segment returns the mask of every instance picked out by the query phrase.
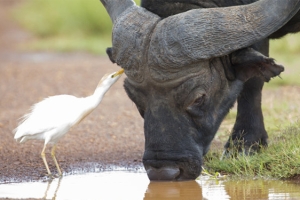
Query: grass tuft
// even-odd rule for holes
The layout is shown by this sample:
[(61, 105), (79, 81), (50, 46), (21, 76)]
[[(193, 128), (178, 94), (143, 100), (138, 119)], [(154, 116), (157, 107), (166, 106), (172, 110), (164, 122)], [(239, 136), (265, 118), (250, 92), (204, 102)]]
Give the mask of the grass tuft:
[(246, 156), (242, 154), (236, 154), (236, 157), (227, 158), (220, 160), (222, 152), (214, 150), (211, 151), (206, 155), (204, 164), (207, 171), (211, 174), (221, 173), (222, 174), (228, 174), (234, 176), (248, 178), (258, 177), (271, 178), (281, 179), (286, 178), (291, 178), (296, 176), (300, 174), (300, 123), (297, 123), (285, 129), (277, 136), (269, 139), (273, 141), (268, 148), (264, 148), (258, 153), (251, 156)]

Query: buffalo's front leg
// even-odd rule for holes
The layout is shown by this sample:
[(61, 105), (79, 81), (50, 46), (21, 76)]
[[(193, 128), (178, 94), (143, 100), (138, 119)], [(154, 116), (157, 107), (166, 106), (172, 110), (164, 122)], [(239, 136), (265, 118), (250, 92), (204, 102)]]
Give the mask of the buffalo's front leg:
[(260, 147), (268, 145), (267, 141), (268, 135), (265, 129), (263, 118), (263, 115), (261, 107), (261, 102), (262, 90), (264, 82), (261, 78), (254, 77), (246, 82), (242, 91), (238, 98), (238, 104), (236, 121), (231, 134), (225, 146), (225, 150), (227, 154), (229, 153), (231, 148), (233, 147), (237, 149), (241, 152), (243, 149), (246, 155), (250, 154), (249, 153), (258, 151)]

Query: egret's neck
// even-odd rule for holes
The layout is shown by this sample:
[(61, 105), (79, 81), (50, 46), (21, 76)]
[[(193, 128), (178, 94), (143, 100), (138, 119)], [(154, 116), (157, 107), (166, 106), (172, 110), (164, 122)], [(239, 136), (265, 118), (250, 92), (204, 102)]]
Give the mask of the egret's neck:
[(91, 101), (91, 105), (93, 105), (93, 107), (97, 107), (102, 100), (105, 94), (108, 90), (110, 87), (111, 86), (106, 86), (100, 85), (102, 86), (98, 86), (95, 91), (94, 94), (88, 97), (92, 102)]
[(80, 112), (80, 117), (78, 117), (74, 120), (74, 124), (78, 124), (98, 106), (102, 100), (103, 97), (110, 87), (110, 86), (101, 85), (97, 87), (93, 95), (83, 98), (81, 98), (82, 102), (80, 105), (83, 106), (80, 108), (81, 114)]

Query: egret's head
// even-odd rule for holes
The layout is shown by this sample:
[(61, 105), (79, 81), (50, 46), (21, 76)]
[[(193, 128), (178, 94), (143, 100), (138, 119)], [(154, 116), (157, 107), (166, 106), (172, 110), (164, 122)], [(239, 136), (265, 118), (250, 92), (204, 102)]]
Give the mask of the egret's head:
[(100, 81), (97, 87), (97, 88), (102, 87), (109, 87), (113, 85), (121, 76), (124, 72), (124, 69), (122, 69), (118, 71), (110, 74), (105, 74)]

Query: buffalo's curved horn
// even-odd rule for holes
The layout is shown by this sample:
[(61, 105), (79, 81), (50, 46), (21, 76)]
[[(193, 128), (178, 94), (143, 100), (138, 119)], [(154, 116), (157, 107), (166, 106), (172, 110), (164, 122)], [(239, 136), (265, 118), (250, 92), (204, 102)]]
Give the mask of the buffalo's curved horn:
[(261, 0), (248, 5), (221, 8), (201, 9), (197, 9), (193, 10), (166, 18), (158, 23), (152, 36), (150, 48), (150, 59), (154, 61), (153, 65), (168, 66), (183, 66), (201, 60), (226, 55), (234, 51), (251, 45), (267, 37), (289, 21), (300, 8), (300, 0)]
[(260, 0), (251, 4), (246, 5), (220, 8), (196, 9), (192, 10), (162, 19), (156, 15), (140, 7), (136, 6), (132, 0), (101, 0), (108, 12), (114, 24), (112, 57), (115, 62), (126, 70), (126, 74), (133, 73), (132, 77), (136, 77), (140, 76), (140, 66), (169, 68), (172, 67), (181, 67), (201, 61), (201, 60), (226, 55), (234, 51), (251, 45), (267, 37), (288, 22), (300, 8), (300, 0)]
[(131, 0), (100, 0), (110, 16), (111, 19), (113, 24), (118, 17), (118, 16), (128, 8), (136, 4), (135, 3), (135, 2)]

